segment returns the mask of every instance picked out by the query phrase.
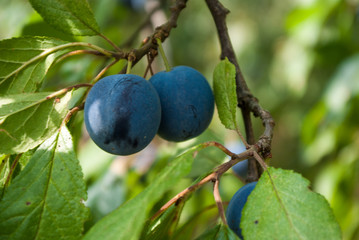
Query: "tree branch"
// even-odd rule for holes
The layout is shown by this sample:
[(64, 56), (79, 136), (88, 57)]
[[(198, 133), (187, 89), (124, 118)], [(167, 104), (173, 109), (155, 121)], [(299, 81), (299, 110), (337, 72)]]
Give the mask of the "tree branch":
[(238, 101), (239, 103), (244, 94), (250, 94), (248, 87), (245, 81), (241, 71), (238, 63), (236, 57), (229, 35), (228, 30), (226, 23), (226, 17), (229, 12), (229, 10), (224, 7), (218, 0), (206, 0), (207, 5), (213, 17), (217, 30), (220, 42), (221, 50), (221, 54), (220, 58), (225, 60), (226, 56), (230, 62), (235, 66), (236, 70), (236, 74), (237, 92)]
[[(242, 116), (244, 121), (247, 140), (249, 144), (254, 144), (261, 154), (265, 157), (270, 156), (271, 148), (271, 142), (273, 134), (273, 130), (275, 123), (269, 112), (265, 111), (259, 104), (258, 100), (253, 96), (248, 87), (241, 71), (230, 39), (226, 22), (226, 17), (229, 12), (218, 0), (206, 0), (207, 5), (213, 17), (216, 26), (221, 48), (221, 59), (228, 58), (230, 62), (234, 64), (236, 71), (237, 99), (238, 105), (242, 110)], [(250, 113), (252, 112), (256, 118), (257, 116), (261, 119), (265, 129), (263, 134), (260, 137), (256, 144), (252, 126)], [(253, 159), (249, 159), (249, 170), (248, 181), (256, 181), (259, 177), (258, 169), (261, 168), (257, 162)]]
[[(113, 43), (106, 37), (103, 35), (99, 35), (107, 41), (114, 47), (115, 47), (115, 51), (108, 51), (97, 46), (90, 44), (76, 42), (68, 44), (69, 46), (66, 45), (66, 47), (73, 46), (83, 46), (92, 48), (97, 51), (87, 52), (96, 55), (109, 57), (109, 58), (113, 57), (117, 60), (122, 59), (130, 59), (132, 62), (132, 67), (146, 55), (151, 53), (152, 57), (156, 56), (158, 47), (156, 39), (159, 38), (163, 43), (169, 35), (172, 28), (177, 27), (177, 20), (179, 16), (181, 11), (186, 7), (187, 0), (176, 0), (174, 4), (170, 9), (171, 10), (171, 14), (167, 22), (157, 27), (151, 36), (150, 36), (143, 41), (141, 47), (127, 51), (121, 49)], [(127, 66), (122, 69), (121, 73), (125, 73)], [(159, 8), (155, 8), (150, 14), (151, 15)], [(132, 41), (132, 37), (129, 38), (127, 44)], [(145, 26), (146, 22), (139, 27), (142, 28)], [(77, 52), (74, 54), (81, 53), (85, 53), (83, 52)], [(138, 34), (135, 31), (134, 35)]]
[[(158, 210), (151, 218), (154, 219), (161, 215), (166, 210), (180, 199), (186, 198), (192, 193), (205, 184), (209, 182), (216, 182), (226, 172), (233, 166), (242, 160), (255, 156), (260, 162), (261, 158), (256, 152), (255, 146), (252, 146), (251, 148), (239, 154), (230, 153), (231, 159), (215, 168), (212, 173), (211, 173), (198, 182), (185, 189), (179, 193), (171, 199)], [(215, 142), (207, 142), (210, 144), (206, 144), (205, 147), (212, 146), (217, 147), (221, 145), (213, 144)], [(266, 170), (267, 166), (262, 159), (261, 163)], [(226, 153), (227, 150), (222, 148), (218, 148)], [(216, 201), (218, 196), (215, 195)], [(229, 150), (228, 151), (230, 154)]]
[[(157, 43), (157, 38), (164, 42), (169, 35), (172, 28), (177, 28), (177, 20), (181, 12), (186, 6), (187, 0), (177, 0), (174, 4), (170, 9), (171, 10), (171, 14), (167, 22), (157, 27), (152, 35), (148, 37), (141, 47), (137, 49), (134, 49), (127, 54), (132, 56), (132, 67), (144, 56), (149, 53), (153, 56), (157, 55), (158, 44)], [(120, 72), (124, 74), (126, 67)]]

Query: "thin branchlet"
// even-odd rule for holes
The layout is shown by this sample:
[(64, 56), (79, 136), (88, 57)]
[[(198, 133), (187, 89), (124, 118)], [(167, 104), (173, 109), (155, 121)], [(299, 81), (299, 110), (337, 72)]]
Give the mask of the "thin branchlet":
[[(245, 127), (247, 142), (252, 145), (255, 145), (261, 155), (265, 158), (271, 155), (271, 143), (273, 135), (274, 121), (270, 113), (262, 108), (259, 103), (257, 98), (253, 96), (249, 89), (239, 66), (229, 35), (226, 21), (226, 17), (229, 12), (218, 0), (206, 0), (207, 5), (212, 15), (216, 26), (221, 48), (221, 54), (220, 58), (223, 59), (227, 57), (230, 62), (236, 67), (236, 81), (237, 89), (236, 87), (238, 105), (242, 110), (242, 115)], [(261, 119), (265, 129), (263, 134), (262, 134), (259, 139), (256, 143), (251, 119), (251, 112), (256, 117)], [(249, 160), (248, 182), (254, 181), (259, 178), (260, 170), (261, 168), (255, 159), (251, 158)]]

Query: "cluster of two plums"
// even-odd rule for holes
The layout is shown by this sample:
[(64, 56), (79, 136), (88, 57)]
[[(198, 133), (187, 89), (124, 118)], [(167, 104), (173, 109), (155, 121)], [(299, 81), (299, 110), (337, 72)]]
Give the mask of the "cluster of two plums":
[[(199, 135), (207, 128), (211, 121), (214, 110), (214, 99), (212, 91), (207, 81), (202, 74), (192, 68), (184, 66), (178, 66), (167, 72), (160, 72), (152, 76), (149, 81), (139, 76), (131, 74), (123, 74), (113, 75), (103, 78), (93, 86), (86, 99), (84, 114), (86, 127), (91, 138), (100, 148), (110, 153), (120, 155), (129, 155), (141, 151), (149, 144), (157, 133), (163, 138), (170, 141), (184, 141)], [(233, 197), (228, 207), (226, 216), (229, 226), (242, 239), (240, 226), (241, 213), (248, 196), (257, 182), (243, 186)], [(238, 169), (245, 173), (246, 165), (233, 170), (240, 175)]]
[(164, 71), (153, 75), (148, 81), (139, 76), (131, 74), (120, 74), (108, 76), (97, 82), (90, 91), (85, 102), (84, 117), (87, 130), (92, 140), (102, 149), (110, 153), (118, 155), (129, 155), (141, 151), (152, 141), (156, 134), (169, 141), (184, 141), (197, 136), (205, 130), (212, 120), (214, 109), (214, 97), (210, 86), (204, 76), (195, 69), (185, 66), (179, 66), (168, 71)]

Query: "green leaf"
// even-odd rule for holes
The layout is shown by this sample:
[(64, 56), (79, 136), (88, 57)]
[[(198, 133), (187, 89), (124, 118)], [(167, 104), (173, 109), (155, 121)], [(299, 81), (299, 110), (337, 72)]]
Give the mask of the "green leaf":
[(126, 183), (124, 177), (115, 172), (111, 169), (108, 169), (104, 175), (98, 180), (93, 184), (89, 186), (88, 191), (88, 199), (85, 205), (90, 208), (91, 216), (90, 221), (86, 222), (86, 228), (90, 227), (100, 220), (102, 218), (117, 208), (125, 201), (126, 197), (127, 188)]
[(139, 239), (144, 240), (155, 240), (170, 239), (172, 234), (173, 234), (173, 231), (177, 225), (184, 205), (184, 202), (180, 202), (180, 204), (173, 206), (172, 206), (167, 210), (158, 218), (153, 221), (150, 221), (148, 225), (146, 227), (143, 232), (145, 234)]
[(237, 102), (236, 87), (236, 83), (235, 79), (236, 73), (235, 67), (227, 58), (221, 61), (216, 67), (214, 71), (213, 78), (213, 85), (216, 105), (217, 105), (219, 117), (222, 123), (226, 128), (234, 130), (237, 128), (236, 116)]
[(182, 178), (190, 172), (193, 160), (193, 153), (204, 147), (201, 145), (197, 145), (179, 156), (172, 161), (170, 163), (167, 167), (163, 169), (154, 181), (142, 192), (132, 199), (128, 201), (113, 212), (101, 220), (91, 228), (87, 234), (86, 234), (84, 239), (88, 240), (95, 239), (93, 240), (103, 239), (112, 240), (110, 239), (124, 240), (138, 239), (141, 233), (141, 230), (144, 225), (146, 218), (146, 213), (155, 202), (161, 198), (161, 196)]
[[(188, 202), (187, 204), (192, 208), (197, 210), (188, 218), (183, 222), (179, 228), (177, 228), (171, 239), (176, 240), (189, 239), (193, 239), (193, 236), (198, 235), (199, 226), (203, 226), (203, 223), (213, 222), (211, 221), (218, 219), (218, 209), (216, 204), (211, 203), (211, 205), (203, 204), (208, 198), (213, 199), (213, 193), (205, 191), (197, 191), (195, 203)], [(191, 199), (194, 200), (194, 198)]]
[(214, 240), (237, 240), (239, 239), (235, 233), (228, 228), (228, 226), (220, 224), (201, 235), (200, 237), (196, 238), (196, 240), (207, 240), (209, 239)]
[(0, 153), (10, 154), (24, 152), (37, 146), (54, 133), (59, 128), (61, 123), (68, 112), (68, 103), (71, 98), (72, 92), (69, 92), (60, 99), (45, 99), (50, 93), (33, 93), (9, 95), (0, 97)]
[(71, 42), (75, 42), (76, 41), (76, 37), (63, 32), (56, 29), (39, 17), (37, 20), (28, 22), (27, 24), (23, 26), (21, 32), (20, 36), (44, 36), (56, 38), (61, 39), (65, 41)]
[(13, 181), (7, 190), (0, 204), (0, 239), (80, 239), (83, 230), (83, 226), (88, 214), (88, 210), (84, 206), (83, 202), (86, 198), (86, 190), (80, 166), (73, 149), (72, 138), (66, 127), (63, 127), (60, 132), (56, 132), (53, 136), (44, 142), (37, 150), (24, 169)]
[(44, 19), (48, 23), (54, 27), (60, 30), (73, 35), (98, 35), (100, 31), (92, 11), (87, 1), (85, 0), (78, 0), (74, 1), (70, 0), (29, 0), (32, 6)]
[(315, 240), (322, 239), (342, 239), (340, 228), (328, 203), (324, 197), (310, 190), (309, 187), (310, 182), (302, 177), (301, 175), (289, 170), (277, 169), (270, 167), (262, 175), (255, 188), (248, 198), (248, 201), (243, 210), (242, 215), (241, 227), (245, 240), (256, 239), (260, 239), (264, 240), (269, 239), (281, 239), (285, 240), (292, 239), (311, 239)]
[(70, 51), (71, 50), (67, 47), (67, 42), (57, 39), (41, 37), (24, 37), (22, 38), (16, 38), (0, 41), (0, 94), (11, 94), (36, 91), (40, 86), (47, 72), (58, 56)]
[(5, 183), (10, 170), (9, 157), (10, 156), (6, 155), (2, 154), (4, 155), (0, 155), (0, 200), (2, 195), (2, 194)]
[(28, 108), (34, 106), (43, 102), (46, 101), (46, 97), (50, 95), (52, 93), (50, 92), (40, 92), (36, 93), (27, 93), (12, 95), (7, 95), (0, 97), (0, 119), (2, 119), (9, 116), (17, 113), (27, 109)]

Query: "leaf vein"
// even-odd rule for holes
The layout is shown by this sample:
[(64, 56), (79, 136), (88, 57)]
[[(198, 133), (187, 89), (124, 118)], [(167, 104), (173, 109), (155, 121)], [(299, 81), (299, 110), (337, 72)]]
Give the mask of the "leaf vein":
[(299, 233), (297, 228), (295, 227), (287, 209), (286, 208), (280, 196), (279, 195), (279, 191), (277, 190), (271, 175), (268, 170), (268, 175), (271, 182), (272, 187), (276, 197), (284, 212), (289, 223), (295, 231), (296, 235), (301, 239), (305, 239)]
[(49, 184), (50, 184), (52, 173), (53, 172), (54, 160), (55, 153), (58, 147), (58, 139), (59, 135), (58, 134), (55, 140), (56, 143), (54, 149), (52, 153), (52, 157), (51, 157), (49, 162), (50, 166), (50, 168), (48, 176), (47, 184), (45, 189), (43, 201), (44, 203), (42, 206), (41, 214), (40, 216), (39, 223), (37, 226), (36, 234), (35, 239), (37, 238), (39, 234), (39, 230), (41, 229), (43, 216), (45, 211), (45, 207), (48, 195)]

